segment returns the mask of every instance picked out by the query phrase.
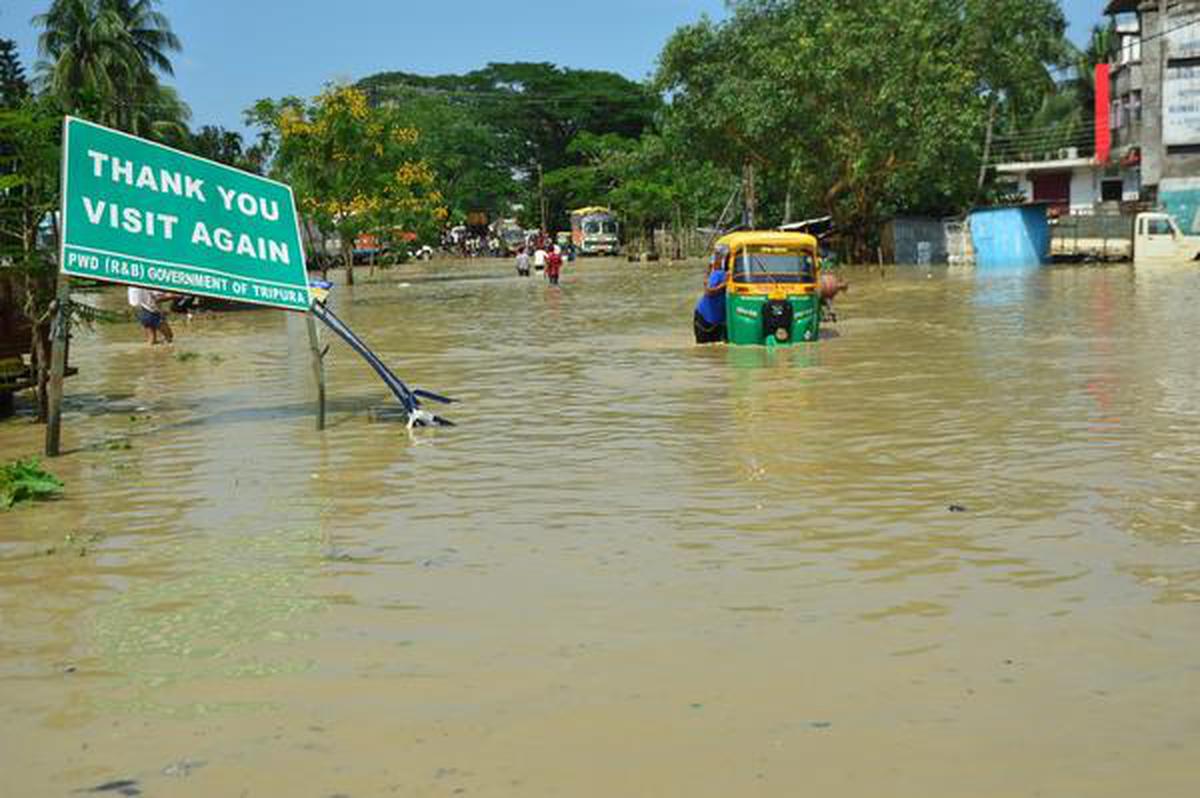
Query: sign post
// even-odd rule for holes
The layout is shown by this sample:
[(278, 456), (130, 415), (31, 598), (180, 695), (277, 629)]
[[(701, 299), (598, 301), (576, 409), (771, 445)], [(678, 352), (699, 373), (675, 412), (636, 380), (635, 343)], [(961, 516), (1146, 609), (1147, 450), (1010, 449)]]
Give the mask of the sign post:
[(316, 409), (316, 430), (321, 431), (325, 430), (326, 418), (326, 388), (324, 366), (324, 353), (321, 348), (320, 336), (314, 316), (311, 312), (305, 315), (310, 348), (310, 357), (318, 394)]
[[(287, 185), (76, 118), (64, 118), (59, 308), (61, 326), (53, 340), (52, 364), (60, 361), (66, 341), (66, 310), (70, 276), (262, 305), (307, 313), (312, 304), (293, 193)], [(58, 455), (60, 405), (62, 390), (51, 390), (50, 418), (54, 421), (47, 433), (47, 456)]]

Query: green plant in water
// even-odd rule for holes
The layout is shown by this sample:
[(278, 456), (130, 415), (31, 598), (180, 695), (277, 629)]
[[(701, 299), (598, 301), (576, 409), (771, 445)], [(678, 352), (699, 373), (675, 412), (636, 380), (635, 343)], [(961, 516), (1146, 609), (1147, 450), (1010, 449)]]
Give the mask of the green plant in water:
[(59, 495), (63, 489), (63, 483), (55, 476), (42, 468), (36, 457), (25, 460), (19, 460), (0, 467), (0, 507), (9, 508), (20, 502), (42, 500)]
[(180, 351), (175, 354), (175, 359), (181, 362), (188, 362), (200, 358), (200, 354), (196, 352), (186, 351)]

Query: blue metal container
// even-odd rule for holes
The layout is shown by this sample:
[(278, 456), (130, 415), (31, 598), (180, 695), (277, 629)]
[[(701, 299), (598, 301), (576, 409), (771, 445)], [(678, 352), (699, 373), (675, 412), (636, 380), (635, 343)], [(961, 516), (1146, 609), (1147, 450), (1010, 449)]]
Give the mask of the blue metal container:
[(968, 221), (975, 253), (976, 269), (995, 269), (1004, 270), (1033, 268), (1049, 262), (1050, 234), (1046, 203), (1034, 203), (1016, 206), (1006, 206), (977, 209), (971, 212)]

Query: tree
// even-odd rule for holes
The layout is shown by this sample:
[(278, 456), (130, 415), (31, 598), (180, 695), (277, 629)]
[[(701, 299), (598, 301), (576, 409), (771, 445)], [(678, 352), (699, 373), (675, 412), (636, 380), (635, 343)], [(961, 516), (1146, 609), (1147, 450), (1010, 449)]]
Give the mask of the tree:
[(155, 9), (159, 0), (101, 0), (101, 6), (108, 5), (119, 18), (135, 50), (148, 70), (173, 75), (173, 66), (167, 53), (181, 51), (181, 42), (171, 29), (169, 21), (165, 15)]
[(46, 413), (46, 386), (49, 374), (50, 308), (54, 293), (56, 269), (54, 254), (42, 239), (43, 224), (53, 221), (59, 198), (59, 182), (61, 113), (49, 100), (27, 97), (16, 106), (0, 109), (0, 275), (17, 287), (15, 293), (21, 300), (21, 311), (33, 326), (33, 365), (38, 378), (38, 420), (44, 420)]
[(156, 73), (172, 74), (172, 68), (167, 53), (181, 48), (165, 17), (154, 9), (157, 0), (53, 0), (47, 12), (34, 18), (33, 23), (42, 28), (38, 47), (44, 59), (36, 68), (42, 87), (55, 97), (65, 111), (139, 135), (179, 142), (186, 136), (185, 123), (190, 114), (173, 89), (160, 85)]
[(264, 118), (272, 119), (278, 143), (274, 169), (295, 188), (300, 208), (322, 228), (338, 234), (349, 285), (353, 283), (353, 242), (359, 234), (400, 228), (430, 236), (447, 215), (440, 192), (435, 189), (433, 172), (418, 154), (419, 131), (401, 125), (391, 109), (369, 107), (365, 93), (350, 87), (331, 87), (309, 104), (292, 99), (274, 106), (273, 112), (261, 103), (255, 107)]
[(421, 131), (416, 147), (418, 155), (434, 172), (447, 209), (457, 218), (479, 209), (499, 213), (507, 211), (510, 200), (518, 191), (504, 143), (496, 130), (473, 114), (469, 108), (443, 95), (426, 93), (402, 86), (388, 92), (387, 99), (378, 102), (381, 106), (391, 110), (398, 124)]
[(264, 166), (261, 151), (257, 145), (244, 149), (242, 135), (236, 131), (230, 131), (220, 126), (204, 125), (199, 131), (190, 134), (184, 148), (197, 155), (253, 173), (261, 173)]
[[(439, 97), (454, 107), (463, 109), (471, 120), (495, 139), (490, 149), (496, 154), (497, 175), (504, 171), (522, 180), (527, 208), (536, 208), (539, 175), (582, 164), (581, 155), (569, 148), (579, 134), (612, 135), (635, 139), (651, 126), (661, 103), (653, 89), (610, 72), (561, 68), (549, 63), (495, 63), (463, 75), (422, 76), (397, 72), (376, 74), (357, 83), (374, 103), (385, 102), (399, 94), (421, 93)], [(557, 193), (549, 198), (551, 224), (565, 222), (569, 200)], [(438, 140), (439, 128), (422, 129), (434, 140)], [(540, 220), (540, 213), (535, 213), (526, 221)], [(477, 210), (499, 211), (493, 206)]]
[(810, 209), (828, 212), (850, 237), (857, 256), (865, 255), (883, 220), (897, 211), (938, 213), (958, 210), (971, 201), (990, 109), (1000, 103), (1013, 113), (1034, 108), (1052, 82), (1045, 66), (1065, 57), (1064, 20), (1056, 0), (861, 0), (852, 4), (831, 0), (737, 0), (729, 19), (718, 24), (706, 19), (677, 31), (663, 48), (656, 83), (671, 98), (670, 114), (697, 149), (731, 171), (751, 165), (771, 196), (795, 196)]
[(29, 87), (25, 76), (24, 69), (19, 60), (16, 50), (15, 42), (8, 39), (0, 39), (0, 106), (5, 107), (15, 106), (29, 95)]
[[(56, 278), (58, 186), (61, 151), (60, 132), (63, 113), (70, 113), (137, 134), (179, 144), (185, 139), (188, 110), (173, 89), (159, 83), (156, 72), (171, 73), (166, 52), (179, 49), (179, 43), (163, 16), (154, 10), (157, 0), (53, 0), (47, 12), (34, 18), (34, 24), (40, 26), (39, 48), (44, 60), (35, 67), (41, 92), (38, 97), (19, 96), (15, 104), (7, 101), (11, 93), (23, 94), (24, 74), (12, 53), (0, 49), (0, 90), (4, 90), (6, 107), (0, 111), (0, 259), (10, 280), (18, 280), (23, 313), (34, 326), (33, 362), (38, 375), (39, 419), (46, 419), (50, 318)], [(100, 311), (72, 301), (65, 308), (67, 324), (93, 319)]]

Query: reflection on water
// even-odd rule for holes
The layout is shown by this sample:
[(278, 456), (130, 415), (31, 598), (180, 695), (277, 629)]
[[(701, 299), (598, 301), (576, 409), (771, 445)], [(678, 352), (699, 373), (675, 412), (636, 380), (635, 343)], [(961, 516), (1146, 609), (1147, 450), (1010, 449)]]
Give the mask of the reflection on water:
[[(1188, 748), (1200, 716), (1189, 696), (1200, 684), (1195, 634), (1200, 585), (1195, 464), (1200, 454), (1200, 360), (1193, 354), (1200, 272), (1054, 267), (1015, 276), (936, 270), (852, 271), (835, 335), (813, 345), (776, 349), (692, 346), (689, 318), (703, 268), (589, 260), (570, 265), (558, 290), (494, 262), (410, 265), (333, 294), (334, 309), (407, 381), (457, 397), (454, 428), (410, 436), (378, 410), (394, 402), (366, 365), (335, 341), (329, 362), (330, 428), (315, 433), (306, 328), (298, 316), (258, 310), (180, 322), (175, 349), (146, 349), (133, 325), (101, 326), (74, 345), (83, 372), (68, 384), (64, 501), (0, 515), (0, 743), (17, 794), (62, 794), (124, 778), (155, 794), (768, 794), (1006, 795), (1019, 794), (1187, 794), (1194, 768)], [(21, 418), (0, 425), (5, 457), (37, 452), (40, 431)]]

